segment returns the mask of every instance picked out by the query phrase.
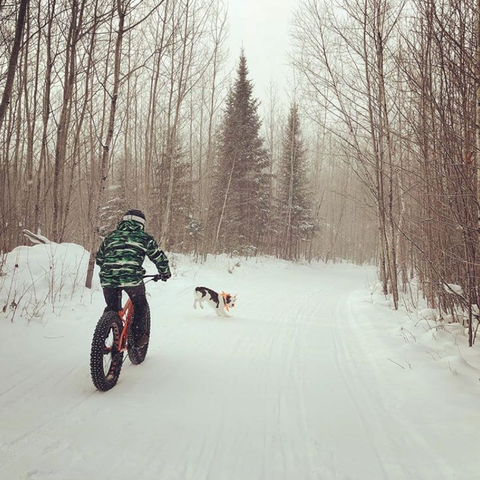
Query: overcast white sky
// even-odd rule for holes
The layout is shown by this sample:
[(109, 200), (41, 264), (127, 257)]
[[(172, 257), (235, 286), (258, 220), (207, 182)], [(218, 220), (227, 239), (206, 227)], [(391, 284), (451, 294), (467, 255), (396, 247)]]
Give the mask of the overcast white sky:
[(282, 100), (288, 99), (288, 80), (291, 69), (288, 65), (287, 53), (290, 41), (289, 36), (290, 23), (294, 11), (298, 6), (300, 0), (227, 0), (229, 13), (229, 23), (230, 27), (229, 36), (230, 61), (236, 66), (242, 45), (245, 50), (251, 79), (255, 85), (254, 96), (265, 103), (267, 90), (271, 80), (277, 83)]

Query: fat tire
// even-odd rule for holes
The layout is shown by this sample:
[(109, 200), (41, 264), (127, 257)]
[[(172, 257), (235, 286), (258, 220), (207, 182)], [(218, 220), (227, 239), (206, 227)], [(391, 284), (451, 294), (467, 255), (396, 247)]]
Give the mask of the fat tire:
[[(147, 342), (144, 346), (139, 348), (135, 346), (133, 328), (131, 327), (129, 331), (128, 340), (127, 345), (129, 358), (132, 364), (137, 365), (142, 363), (145, 359), (148, 349), (149, 343)], [(150, 314), (150, 310), (148, 306), (145, 315), (146, 332), (149, 338), (150, 336), (151, 323)]]
[[(120, 374), (123, 362), (123, 352), (119, 352), (118, 348), (120, 337), (123, 327), (122, 321), (117, 313), (113, 311), (109, 311), (104, 314), (98, 322), (93, 336), (91, 348), (90, 365), (91, 376), (94, 386), (101, 391), (108, 391), (116, 385)], [(113, 342), (113, 346), (106, 346), (105, 341), (112, 335)], [(106, 351), (106, 347), (110, 348), (109, 352)], [(108, 368), (105, 373), (105, 364)], [(105, 359), (106, 355), (111, 358)], [(107, 359), (107, 364), (104, 363)]]

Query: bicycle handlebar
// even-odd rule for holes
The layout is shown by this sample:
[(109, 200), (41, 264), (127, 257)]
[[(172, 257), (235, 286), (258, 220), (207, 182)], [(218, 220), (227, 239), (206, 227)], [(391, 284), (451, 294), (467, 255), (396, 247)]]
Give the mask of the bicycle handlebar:
[(141, 277), (144, 279), (149, 279), (144, 282), (145, 284), (150, 282), (154, 280), (154, 278), (158, 275), (145, 275)]
[(153, 279), (158, 278), (156, 279), (166, 281), (166, 278), (165, 280), (161, 279), (159, 274), (155, 274), (157, 275), (143, 275), (142, 278), (148, 278), (150, 279), (143, 283), (147, 283), (153, 280), (154, 282), (155, 280)]

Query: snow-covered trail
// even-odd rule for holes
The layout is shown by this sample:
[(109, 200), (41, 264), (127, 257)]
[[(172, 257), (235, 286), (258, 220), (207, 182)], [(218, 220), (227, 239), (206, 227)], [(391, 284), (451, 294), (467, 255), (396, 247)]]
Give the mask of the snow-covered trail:
[[(365, 286), (367, 269), (324, 269), (286, 265), (272, 272), (261, 268), (224, 276), (211, 272), (176, 277), (166, 284), (150, 285), (153, 332), (146, 362), (135, 367), (126, 360), (118, 385), (108, 393), (95, 392), (89, 377), (89, 348), (95, 321), (103, 302), (100, 293), (81, 319), (77, 310), (65, 307), (61, 320), (53, 320), (44, 327), (13, 328), (10, 340), (1, 342), (0, 425), (0, 479), (96, 480), (105, 478), (159, 480), (301, 480), (454, 479), (470, 480), (468, 469), (458, 476), (459, 459), (438, 455), (433, 444), (438, 432), (434, 424), (417, 424), (407, 415), (402, 417), (397, 408), (401, 391), (390, 388), (372, 353), (386, 348), (379, 335), (366, 335), (351, 304), (357, 290)], [(239, 303), (232, 319), (219, 318), (209, 308), (193, 310), (193, 287), (200, 284), (222, 288), (222, 281), (227, 289), (239, 293)], [(70, 313), (76, 322), (64, 321)]]

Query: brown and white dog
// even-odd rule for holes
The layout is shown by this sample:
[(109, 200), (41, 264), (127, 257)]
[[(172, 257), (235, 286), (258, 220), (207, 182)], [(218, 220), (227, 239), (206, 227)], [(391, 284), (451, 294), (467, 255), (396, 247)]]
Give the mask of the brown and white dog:
[(216, 311), (217, 315), (227, 317), (231, 316), (228, 313), (230, 309), (235, 307), (237, 295), (231, 295), (224, 292), (218, 293), (206, 287), (196, 287), (194, 293), (194, 308), (196, 309), (197, 301), (203, 310), (203, 302), (207, 302)]

